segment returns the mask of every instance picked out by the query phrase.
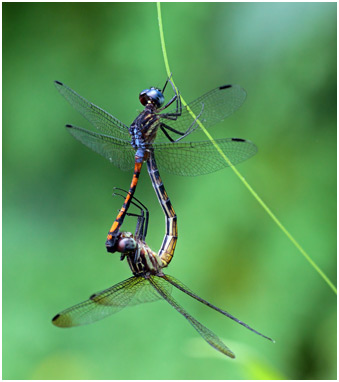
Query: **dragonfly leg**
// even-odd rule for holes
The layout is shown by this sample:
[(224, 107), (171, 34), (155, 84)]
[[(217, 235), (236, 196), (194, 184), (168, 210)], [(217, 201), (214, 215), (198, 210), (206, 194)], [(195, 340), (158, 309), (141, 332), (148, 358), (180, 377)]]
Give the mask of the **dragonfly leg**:
[[(195, 128), (194, 125), (196, 124), (196, 120), (195, 120), (186, 132), (181, 132), (177, 131), (169, 126), (163, 123), (160, 124), (160, 128), (164, 134), (169, 140), (171, 143), (177, 142), (184, 138), (197, 128), (197, 124)], [(173, 139), (168, 133), (165, 129), (169, 130), (175, 133), (176, 134), (180, 135), (180, 137), (176, 139)]]
[(160, 125), (164, 125), (162, 126), (166, 128), (166, 129), (175, 133), (182, 136), (183, 135), (186, 133), (179, 131), (168, 125), (163, 122), (160, 122)]
[(166, 105), (159, 109), (157, 110), (160, 111), (165, 110), (167, 108), (176, 100), (177, 100), (178, 95), (177, 97), (177, 95), (173, 96), (172, 98)]
[(172, 73), (170, 73), (170, 75), (166, 80), (165, 84), (161, 92), (163, 95), (164, 93), (164, 92), (171, 77), (172, 77)]
[[(196, 122), (200, 117), (203, 111), (204, 106), (202, 103), (202, 109), (198, 116), (195, 118), (191, 125), (186, 131), (187, 132), (181, 132), (176, 130), (162, 122), (160, 124), (160, 128), (168, 139), (172, 142), (174, 143), (178, 142), (184, 138), (188, 135), (193, 131), (197, 129), (198, 125)], [(167, 132), (165, 129), (169, 130), (179, 135), (180, 135), (180, 137), (174, 140)]]
[[(135, 206), (140, 210), (140, 214), (136, 214), (128, 212), (127, 211), (126, 215), (129, 216), (137, 217), (137, 223), (135, 231), (135, 238), (143, 240), (144, 242), (146, 237), (148, 228), (149, 220), (149, 212), (146, 206), (139, 200), (135, 197), (133, 196), (131, 203)], [(115, 190), (119, 190), (125, 192), (123, 193), (128, 194), (128, 191), (121, 188), (115, 187), (114, 188)], [(125, 199), (125, 196), (119, 193), (115, 192), (112, 196), (120, 196)]]
[(191, 125), (183, 135), (176, 140), (174, 141), (177, 142), (184, 138), (188, 135), (193, 131), (197, 129), (198, 126), (197, 121), (200, 117), (203, 112), (204, 106), (204, 104), (202, 104), (202, 107), (200, 112), (198, 116), (197, 115), (194, 121), (193, 121)]
[[(172, 142), (177, 142), (185, 137), (198, 127), (196, 126), (193, 130), (194, 125), (195, 125), (197, 120), (200, 116), (202, 112), (202, 110), (185, 133), (175, 129), (168, 125), (163, 122), (160, 122), (160, 127), (163, 132), (168, 139)], [(170, 136), (165, 129), (166, 129), (175, 133), (176, 134), (180, 135), (182, 137), (175, 140), (170, 137)], [(176, 120), (178, 116), (173, 116), (169, 117), (168, 118), (169, 114), (166, 114), (164, 118), (171, 120)], [(161, 115), (162, 118), (165, 115)], [(202, 105), (202, 109), (203, 111), (203, 107)]]
[[(162, 123), (160, 124), (160, 128), (169, 141), (173, 143), (174, 142), (176, 141), (168, 134), (166, 130), (165, 130), (168, 126)], [(181, 131), (180, 134), (182, 134)]]
[(176, 111), (173, 113), (167, 113), (161, 114), (161, 118), (174, 119), (174, 120), (179, 116), (182, 114), (182, 107), (180, 94), (174, 86), (173, 82), (172, 82), (169, 77), (168, 82), (170, 82), (175, 95), (167, 104), (160, 109), (157, 110), (160, 111), (167, 109), (176, 99)]
[(108, 234), (106, 242), (106, 250), (111, 253), (116, 252), (116, 247), (120, 233), (120, 228), (123, 223), (125, 216), (127, 212), (135, 191), (142, 166), (142, 162), (137, 162), (136, 160), (135, 165), (134, 172), (130, 188), (126, 196), (124, 203), (119, 212)]

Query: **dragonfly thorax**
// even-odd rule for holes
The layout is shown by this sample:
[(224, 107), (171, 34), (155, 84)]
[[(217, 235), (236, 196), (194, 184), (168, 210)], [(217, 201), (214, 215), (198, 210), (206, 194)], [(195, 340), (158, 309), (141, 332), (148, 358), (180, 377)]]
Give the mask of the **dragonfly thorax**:
[(116, 246), (116, 251), (122, 253), (121, 260), (122, 260), (126, 257), (130, 268), (134, 275), (142, 276), (162, 274), (162, 268), (166, 266), (166, 265), (156, 252), (152, 251), (150, 247), (143, 241), (136, 237), (132, 233), (128, 232), (120, 232), (118, 240)]
[(151, 104), (158, 108), (162, 106), (164, 102), (164, 97), (160, 89), (153, 87), (149, 88), (151, 89), (146, 89), (139, 93), (139, 99), (142, 105), (145, 106), (149, 104)]

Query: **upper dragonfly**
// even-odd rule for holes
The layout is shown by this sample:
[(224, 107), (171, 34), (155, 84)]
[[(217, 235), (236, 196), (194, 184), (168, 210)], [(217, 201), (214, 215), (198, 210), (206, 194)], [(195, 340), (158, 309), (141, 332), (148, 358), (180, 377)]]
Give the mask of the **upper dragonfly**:
[[(246, 97), (246, 92), (238, 85), (224, 85), (210, 91), (188, 104), (189, 108), (183, 108), (180, 96), (170, 79), (167, 80), (162, 90), (154, 87), (142, 91), (139, 95), (139, 100), (145, 108), (132, 123), (129, 127), (107, 112), (82, 97), (73, 90), (59, 81), (54, 81), (58, 90), (74, 108), (80, 112), (89, 122), (102, 133), (99, 133), (71, 125), (66, 125), (70, 133), (78, 140), (110, 161), (122, 170), (128, 170), (134, 168), (134, 173), (130, 188), (124, 203), (107, 236), (106, 247), (109, 252), (114, 251), (119, 231), (136, 188), (142, 165), (149, 157), (150, 151), (154, 151), (158, 167), (174, 174), (188, 176), (207, 174), (228, 166), (215, 148), (211, 141), (189, 142), (179, 142), (195, 130), (198, 130), (197, 120), (201, 121), (204, 127), (208, 128), (229, 116), (241, 106)], [(250, 141), (238, 138), (225, 138), (215, 140), (233, 165), (245, 160), (257, 153), (257, 147)], [(164, 92), (169, 82), (174, 90), (174, 96), (164, 105)], [(175, 108), (169, 112), (162, 112), (175, 102)], [(192, 116), (191, 111), (195, 116), (195, 120)]]

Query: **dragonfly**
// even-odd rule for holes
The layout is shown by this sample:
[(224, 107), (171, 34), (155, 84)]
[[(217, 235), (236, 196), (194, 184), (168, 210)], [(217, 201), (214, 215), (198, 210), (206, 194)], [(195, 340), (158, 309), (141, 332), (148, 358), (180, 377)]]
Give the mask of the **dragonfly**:
[[(182, 140), (195, 131), (199, 130), (198, 120), (203, 124), (205, 128), (209, 128), (234, 113), (244, 103), (246, 96), (245, 90), (238, 85), (228, 85), (220, 86), (206, 93), (192, 102), (186, 108), (182, 106), (180, 95), (169, 77), (162, 89), (151, 87), (140, 92), (139, 99), (144, 109), (136, 118), (129, 127), (112, 115), (85, 99), (60, 81), (55, 81), (55, 86), (63, 97), (95, 127), (99, 132), (84, 129), (70, 124), (65, 125), (69, 132), (82, 143), (107, 159), (113, 164), (123, 170), (134, 169), (133, 177), (125, 201), (109, 231), (106, 242), (106, 250), (114, 253), (120, 229), (136, 188), (143, 163), (149, 160), (151, 150), (154, 154), (153, 161), (159, 168), (176, 175), (193, 176), (207, 174), (229, 166), (220, 155), (211, 141), (200, 141), (182, 142)], [(239, 138), (223, 138), (215, 141), (234, 166), (252, 156), (257, 152), (257, 147), (251, 141)], [(169, 82), (175, 95), (164, 105), (165, 100), (164, 93)], [(165, 112), (172, 105), (173, 109)], [(195, 115), (193, 119), (191, 112)]]
[[(133, 197), (131, 201), (139, 210), (139, 214), (125, 214), (138, 217), (134, 235), (129, 232), (119, 232), (117, 242), (117, 252), (121, 252), (121, 260), (127, 259), (128, 264), (132, 272), (133, 276), (105, 290), (92, 294), (88, 300), (73, 306), (59, 313), (51, 321), (57, 327), (66, 328), (89, 324), (114, 314), (126, 307), (149, 302), (164, 300), (186, 319), (207, 343), (222, 354), (231, 358), (235, 358), (235, 354), (224, 343), (219, 337), (190, 314), (173, 298), (172, 293), (173, 287), (212, 309), (222, 314), (255, 333), (273, 342), (273, 340), (252, 328), (226, 311), (219, 308), (194, 293), (178, 279), (163, 272), (164, 262), (156, 252), (152, 251), (145, 241), (149, 222), (149, 211), (137, 198)], [(126, 190), (118, 189), (128, 194)], [(118, 194), (124, 198), (123, 194)]]

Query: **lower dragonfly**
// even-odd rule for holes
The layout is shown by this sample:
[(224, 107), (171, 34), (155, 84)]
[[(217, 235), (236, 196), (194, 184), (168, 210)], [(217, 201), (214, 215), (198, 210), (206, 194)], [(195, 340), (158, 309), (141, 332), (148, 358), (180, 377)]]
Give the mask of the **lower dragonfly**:
[[(94, 126), (103, 134), (71, 125), (66, 125), (70, 133), (79, 141), (104, 157), (121, 169), (126, 170), (134, 168), (134, 172), (129, 191), (119, 212), (109, 231), (106, 242), (107, 251), (113, 252), (123, 221), (136, 188), (143, 163), (148, 160), (150, 150), (154, 150), (158, 166), (173, 174), (188, 176), (207, 174), (229, 166), (220, 155), (211, 141), (180, 142), (186, 136), (199, 129), (197, 121), (201, 121), (205, 128), (209, 128), (234, 113), (242, 104), (246, 97), (246, 92), (238, 85), (226, 85), (220, 86), (206, 93), (189, 104), (186, 108), (182, 107), (180, 95), (169, 77), (161, 90), (155, 87), (143, 90), (139, 95), (140, 102), (145, 107), (129, 127), (112, 115), (82, 97), (60, 81), (55, 81), (56, 87), (62, 96)], [(253, 156), (257, 151), (256, 146), (250, 141), (239, 138), (225, 138), (215, 140), (233, 166)], [(168, 83), (170, 83), (175, 95), (164, 105), (164, 92)], [(175, 108), (166, 113), (163, 111), (175, 103)], [(191, 113), (195, 114), (195, 120)]]
[(188, 321), (209, 345), (223, 354), (231, 358), (235, 358), (235, 354), (222, 342), (220, 338), (187, 312), (171, 295), (173, 286), (198, 301), (224, 315), (257, 334), (273, 342), (272, 339), (260, 333), (235, 317), (198, 296), (177, 279), (163, 272), (164, 262), (145, 242), (149, 220), (149, 213), (147, 209), (135, 196), (130, 202), (140, 209), (140, 214), (131, 214), (127, 212), (127, 215), (136, 216), (137, 222), (134, 235), (129, 232), (119, 232), (116, 250), (121, 253), (121, 261), (126, 258), (132, 272), (133, 276), (105, 290), (91, 295), (89, 299), (65, 310), (56, 315), (52, 320), (52, 324), (63, 328), (89, 324), (116, 313), (125, 307), (164, 299)]

